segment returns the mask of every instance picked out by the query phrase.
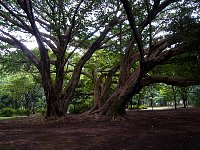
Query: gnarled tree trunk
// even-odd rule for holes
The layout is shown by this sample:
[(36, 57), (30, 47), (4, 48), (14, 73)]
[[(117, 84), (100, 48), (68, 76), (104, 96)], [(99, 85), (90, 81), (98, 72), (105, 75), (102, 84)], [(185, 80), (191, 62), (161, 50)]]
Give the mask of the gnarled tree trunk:
[[(136, 93), (140, 87), (138, 86), (140, 86), (139, 82), (140, 78), (140, 69), (139, 69), (133, 74), (132, 75), (123, 86), (118, 86), (114, 93), (107, 98), (103, 106), (101, 106), (98, 110), (94, 110), (90, 113), (97, 113), (103, 115), (115, 117), (122, 116), (124, 116), (126, 112), (125, 111), (126, 105), (127, 103), (130, 99), (134, 93)], [(131, 78), (134, 76), (135, 76), (135, 78)]]
[(59, 98), (55, 95), (51, 94), (47, 100), (47, 108), (46, 117), (53, 117), (51, 116), (59, 117), (64, 116), (66, 112), (65, 101), (63, 99)]
[[(109, 70), (107, 74), (102, 74), (96, 79), (94, 87), (94, 94), (93, 98), (94, 104), (93, 108), (88, 112), (92, 112), (99, 109), (104, 105), (106, 101), (109, 97), (110, 91), (110, 87), (112, 83), (112, 78), (113, 76), (119, 68), (119, 65), (114, 66), (110, 71)], [(103, 84), (103, 78), (105, 78), (105, 82)]]

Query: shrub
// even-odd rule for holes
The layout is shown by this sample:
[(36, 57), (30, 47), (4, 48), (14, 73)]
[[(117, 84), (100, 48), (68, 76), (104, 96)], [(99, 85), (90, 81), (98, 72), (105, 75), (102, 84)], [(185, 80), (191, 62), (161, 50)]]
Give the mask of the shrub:
[(147, 107), (143, 105), (141, 105), (140, 104), (139, 109), (147, 109)]
[(25, 115), (25, 109), (17, 109), (15, 112), (15, 114), (21, 116)]
[[(147, 107), (143, 105), (137, 106), (139, 105), (132, 105), (132, 109), (147, 109)], [(131, 110), (131, 106), (129, 104), (128, 109)]]
[(11, 108), (4, 108), (2, 109), (0, 114), (2, 115), (0, 116), (7, 117), (12, 117), (14, 113), (14, 110)]
[(29, 116), (30, 116), (31, 112), (29, 109), (26, 109), (25, 112), (26, 115)]
[(77, 104), (73, 104), (72, 106), (72, 103), (69, 107), (69, 113), (75, 114), (79, 114), (84, 112), (90, 109), (91, 107), (91, 105), (89, 104), (84, 103), (81, 103)]
[(194, 104), (194, 106), (200, 107), (200, 101), (195, 101)]
[(41, 109), (36, 111), (38, 112), (36, 113), (42, 114), (40, 115), (45, 116), (46, 112), (46, 109)]
[(25, 116), (25, 115), (29, 116), (31, 112), (30, 111), (29, 109), (17, 109), (15, 112), (15, 114), (21, 116)]

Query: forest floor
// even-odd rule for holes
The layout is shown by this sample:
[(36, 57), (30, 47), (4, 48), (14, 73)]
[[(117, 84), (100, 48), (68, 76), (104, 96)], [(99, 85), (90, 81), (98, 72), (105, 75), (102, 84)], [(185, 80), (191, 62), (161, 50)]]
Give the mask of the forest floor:
[(200, 108), (186, 108), (188, 109), (168, 110), (158, 110), (150, 111), (152, 110), (140, 111), (128, 111), (127, 120), (119, 121), (115, 121), (104, 118), (97, 118), (69, 115), (58, 120), (52, 119), (47, 120), (41, 117), (32, 117), (8, 120), (0, 120), (0, 149), (3, 150), (200, 150)]

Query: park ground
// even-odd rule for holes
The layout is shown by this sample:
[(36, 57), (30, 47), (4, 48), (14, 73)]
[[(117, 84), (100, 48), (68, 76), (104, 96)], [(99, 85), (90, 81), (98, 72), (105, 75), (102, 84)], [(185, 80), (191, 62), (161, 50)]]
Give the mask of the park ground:
[(49, 119), (47, 120), (41, 117), (36, 117), (20, 118), (9, 120), (0, 120), (0, 149), (3, 150), (200, 150), (200, 108), (189, 108), (185, 109), (181, 108), (177, 110), (170, 109), (160, 110), (131, 111), (127, 112), (127, 119), (123, 120), (109, 120), (111, 119), (96, 116), (90, 117), (86, 116), (68, 115), (60, 119)]

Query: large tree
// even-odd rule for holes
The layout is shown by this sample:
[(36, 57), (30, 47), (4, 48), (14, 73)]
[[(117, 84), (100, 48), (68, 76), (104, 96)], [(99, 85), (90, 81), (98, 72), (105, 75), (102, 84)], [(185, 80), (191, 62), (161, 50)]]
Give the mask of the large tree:
[[(68, 105), (80, 80), (80, 76), (84, 69), (84, 66), (91, 57), (95, 51), (104, 49), (118, 53), (122, 56), (118, 64), (114, 63), (106, 69), (102, 75), (96, 76), (96, 85), (94, 90), (97, 95), (95, 102), (101, 104), (96, 106), (89, 112), (104, 114), (113, 116), (117, 115), (121, 115), (125, 114), (124, 107), (129, 99), (142, 88), (150, 83), (161, 82), (179, 85), (185, 85), (197, 83), (192, 80), (180, 79), (173, 79), (169, 77), (149, 76), (148, 73), (158, 65), (166, 64), (175, 56), (187, 52), (185, 49), (188, 45), (181, 36), (181, 31), (168, 31), (169, 34), (162, 38), (158, 38), (158, 35), (163, 33), (168, 28), (168, 24), (172, 22), (175, 15), (185, 7), (185, 2), (181, 2), (172, 0), (136, 1), (92, 1), (82, 0), (78, 1), (70, 0), (18, 0), (7, 2), (0, 1), (0, 39), (3, 47), (8, 44), (22, 51), (26, 55), (39, 71), (41, 78), (41, 82), (45, 92), (47, 104), (47, 117), (52, 116), (63, 116)], [(25, 42), (32, 38), (37, 41), (39, 52), (39, 56), (29, 49)], [(79, 51), (80, 56), (75, 65), (71, 63), (75, 51)], [(191, 36), (193, 31), (183, 25), (183, 32), (191, 31)], [(191, 1), (189, 6), (198, 7)], [(100, 92), (98, 87), (103, 81), (102, 87)], [(112, 86), (114, 84), (118, 86)]]
[[(98, 113), (105, 115), (114, 116), (125, 115), (125, 107), (130, 98), (144, 87), (154, 83), (164, 83), (177, 86), (186, 86), (200, 83), (199, 77), (194, 78), (192, 75), (199, 74), (199, 65), (197, 65), (199, 61), (199, 43), (198, 45), (200, 27), (199, 24), (199, 18), (192, 17), (196, 15), (191, 13), (198, 11), (199, 4), (192, 1), (175, 1), (167, 0), (163, 1), (155, 0), (150, 2), (148, 1), (136, 1), (132, 3), (127, 0), (121, 0), (129, 22), (132, 33), (132, 37), (129, 41), (123, 53), (123, 56), (119, 65), (119, 78), (118, 85), (112, 94), (106, 95), (108, 96), (101, 99), (103, 91), (106, 91), (107, 86), (104, 87), (105, 90), (100, 89), (98, 93), (100, 98), (97, 99), (102, 102), (100, 107), (95, 107), (89, 112)], [(165, 65), (175, 64), (180, 66), (183, 65), (186, 70), (182, 71), (182, 74), (187, 74), (187, 76), (181, 75), (179, 70), (179, 76), (167, 75), (166, 77), (166, 72), (171, 70), (165, 70), (165, 76), (163, 76), (163, 72), (159, 72), (159, 68), (165, 68)], [(111, 77), (117, 71), (114, 67), (107, 75), (107, 79)], [(138, 10), (144, 13), (144, 15), (138, 14)], [(155, 37), (159, 34), (163, 35), (161, 38)], [(188, 68), (189, 64), (185, 64), (189, 62), (193, 65)], [(108, 85), (109, 82), (105, 81), (104, 85)], [(172, 69), (171, 72), (175, 72)], [(99, 81), (102, 81), (101, 77)]]
[[(38, 69), (41, 76), (42, 84), (45, 92), (47, 104), (47, 116), (63, 116), (70, 100), (79, 81), (82, 68), (96, 50), (101, 49), (101, 46), (109, 40), (108, 37), (113, 38), (110, 32), (118, 24), (126, 20), (127, 17), (117, 16), (117, 11), (121, 8), (111, 7), (115, 4), (102, 3), (98, 1), (86, 1), (82, 0), (78, 1), (68, 0), (70, 1), (56, 0), (42, 0), (44, 1), (36, 0), (20, 0), (16, 1), (9, 1), (11, 2), (0, 1), (0, 16), (1, 20), (0, 25), (0, 39), (3, 43), (1, 44), (8, 44), (22, 51), (31, 61), (36, 67)], [(68, 73), (71, 58), (76, 50), (82, 51), (83, 55), (73, 67), (70, 79), (64, 82), (65, 74)], [(37, 42), (39, 50), (39, 57), (32, 52), (24, 42), (27, 42), (29, 38), (34, 38)]]

